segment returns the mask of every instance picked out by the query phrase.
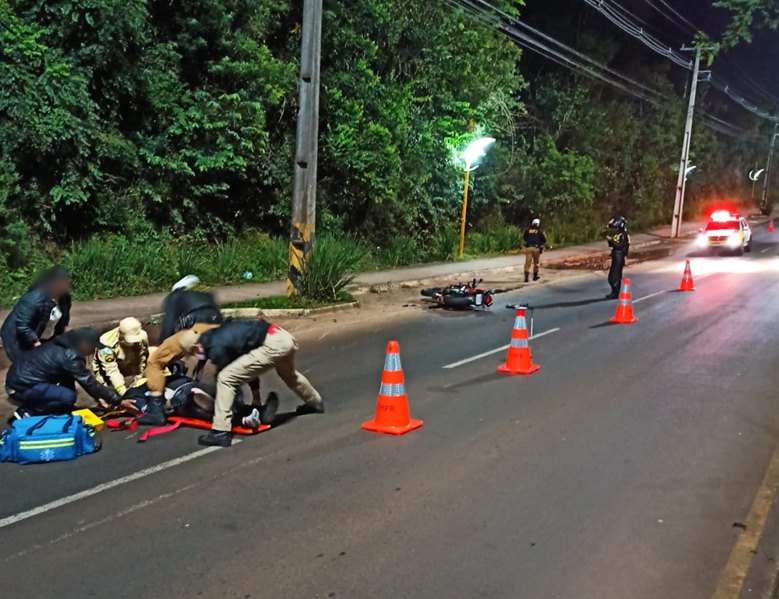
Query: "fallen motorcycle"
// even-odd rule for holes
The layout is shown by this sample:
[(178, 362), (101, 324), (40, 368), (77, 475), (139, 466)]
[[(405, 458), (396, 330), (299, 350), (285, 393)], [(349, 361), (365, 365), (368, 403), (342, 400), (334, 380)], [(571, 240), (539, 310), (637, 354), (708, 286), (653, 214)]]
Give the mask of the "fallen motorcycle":
[(421, 290), (421, 295), (430, 301), (448, 309), (464, 310), (475, 308), (489, 308), (492, 304), (495, 291), (483, 289), (478, 286), (484, 281), (480, 278), (478, 282), (475, 278), (469, 283), (455, 283), (445, 287), (425, 289)]

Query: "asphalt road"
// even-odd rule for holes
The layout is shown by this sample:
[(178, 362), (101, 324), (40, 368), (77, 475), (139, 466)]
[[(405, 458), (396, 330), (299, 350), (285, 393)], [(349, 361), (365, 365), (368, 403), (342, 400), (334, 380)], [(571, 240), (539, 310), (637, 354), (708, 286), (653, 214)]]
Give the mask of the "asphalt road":
[[(776, 404), (778, 349), (775, 339), (779, 286), (779, 238), (761, 233), (751, 257), (692, 258), (698, 291), (677, 294), (684, 255), (630, 269), (639, 324), (608, 326), (616, 304), (599, 300), (607, 289), (603, 276), (591, 274), (501, 297), (490, 313), (456, 314), (418, 310), (413, 317), (375, 324), (358, 333), (333, 332), (304, 346), (298, 363), (327, 401), (327, 415), (296, 418), (225, 450), (203, 450), (195, 445), (196, 431), (184, 430), (140, 445), (127, 433), (106, 434), (103, 452), (73, 462), (28, 467), (0, 466), (0, 575), (2, 597), (70, 597), (403, 598), (708, 599), (713, 596), (741, 530), (732, 524), (747, 521), (779, 439)], [(359, 424), (373, 415), (387, 340), (399, 340), (413, 417), (424, 419), (424, 428), (399, 438), (362, 432)], [(514, 314), (501, 305), (520, 299), (535, 307), (535, 334), (559, 329), (530, 342), (541, 371), (528, 378), (495, 374), (503, 352), (444, 368), (508, 343)], [(282, 412), (293, 411), (297, 401), (284, 390)]]

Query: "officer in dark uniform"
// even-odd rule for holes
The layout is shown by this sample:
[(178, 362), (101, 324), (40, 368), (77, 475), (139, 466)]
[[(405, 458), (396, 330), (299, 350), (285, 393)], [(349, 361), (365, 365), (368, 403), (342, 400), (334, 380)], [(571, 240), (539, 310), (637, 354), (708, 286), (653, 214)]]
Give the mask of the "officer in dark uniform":
[(523, 237), (525, 258), (524, 275), (524, 280), (527, 284), (529, 280), (530, 269), (532, 264), (533, 270), (533, 281), (539, 280), (539, 270), (540, 256), (544, 249), (546, 242), (546, 237), (544, 232), (541, 228), (540, 219), (537, 218), (532, 220), (531, 224), (524, 232)]
[(162, 308), (164, 312), (159, 339), (160, 343), (178, 331), (190, 328), (195, 324), (221, 324), (223, 319), (219, 308), (213, 295), (204, 291), (197, 291), (193, 289), (199, 284), (199, 279), (191, 274), (174, 285), (170, 294), (165, 298)]
[(618, 299), (622, 280), (622, 275), (625, 262), (629, 252), (630, 240), (627, 229), (627, 222), (625, 218), (620, 215), (611, 219), (607, 225), (607, 230), (606, 238), (611, 249), (611, 264), (608, 276), (608, 281), (611, 288), (611, 293), (605, 297), (608, 299)]

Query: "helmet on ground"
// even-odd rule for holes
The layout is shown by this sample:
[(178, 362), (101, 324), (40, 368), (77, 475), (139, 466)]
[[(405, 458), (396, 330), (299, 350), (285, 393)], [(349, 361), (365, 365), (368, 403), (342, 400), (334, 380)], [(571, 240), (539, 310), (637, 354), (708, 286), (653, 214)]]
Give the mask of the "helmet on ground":
[(611, 228), (623, 231), (627, 229), (627, 222), (625, 218), (621, 216), (616, 216), (610, 220), (607, 226)]
[(540, 226), (540, 219), (538, 218), (536, 218), (531, 221), (531, 226), (536, 226), (536, 227)]

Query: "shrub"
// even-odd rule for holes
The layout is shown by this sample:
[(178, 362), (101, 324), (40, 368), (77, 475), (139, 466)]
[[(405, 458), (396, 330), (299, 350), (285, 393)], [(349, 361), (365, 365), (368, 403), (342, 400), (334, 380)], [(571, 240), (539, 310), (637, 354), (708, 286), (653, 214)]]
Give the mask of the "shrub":
[(354, 272), (366, 256), (367, 250), (364, 245), (350, 238), (342, 239), (337, 239), (330, 237), (317, 238), (314, 249), (309, 255), (308, 260), (303, 264), (299, 282), (301, 295), (310, 300), (318, 302), (335, 302), (339, 296), (354, 279)]
[(385, 266), (405, 266), (422, 262), (424, 260), (424, 256), (420, 250), (419, 243), (414, 237), (401, 235), (391, 239), (386, 245), (378, 250), (378, 259), (379, 263)]

